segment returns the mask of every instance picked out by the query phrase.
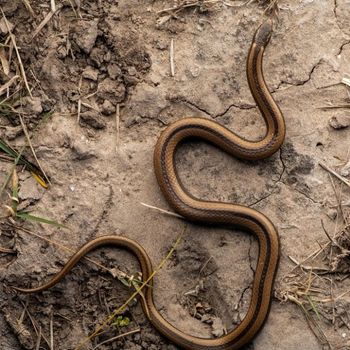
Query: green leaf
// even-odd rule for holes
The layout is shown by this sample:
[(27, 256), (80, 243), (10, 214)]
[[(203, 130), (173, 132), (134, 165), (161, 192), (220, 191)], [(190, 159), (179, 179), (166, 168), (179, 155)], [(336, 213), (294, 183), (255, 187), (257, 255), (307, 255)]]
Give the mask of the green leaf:
[(121, 315), (120, 315), (115, 318), (115, 319), (112, 323), (113, 326), (120, 327), (125, 327), (129, 325), (130, 323), (130, 319)]

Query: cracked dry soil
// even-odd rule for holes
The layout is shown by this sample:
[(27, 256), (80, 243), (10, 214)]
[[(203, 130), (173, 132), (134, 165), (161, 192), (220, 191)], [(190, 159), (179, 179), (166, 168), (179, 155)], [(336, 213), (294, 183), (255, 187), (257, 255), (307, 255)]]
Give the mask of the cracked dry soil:
[[(261, 21), (266, 7), (257, 1), (237, 8), (221, 4), (209, 10), (193, 7), (181, 12), (174, 18), (159, 17), (158, 11), (175, 5), (173, 1), (90, 1), (86, 2), (56, 1), (61, 8), (33, 40), (33, 33), (50, 9), (47, 1), (30, 1), (35, 17), (31, 16), (22, 0), (1, 0), (0, 4), (13, 28), (36, 103), (23, 99), (24, 120), (33, 134), (33, 142), (37, 155), (52, 181), (51, 189), (43, 190), (26, 171), (19, 172), (21, 205), (39, 216), (52, 218), (71, 227), (71, 231), (25, 222), (17, 224), (74, 249), (101, 234), (119, 234), (134, 239), (144, 246), (155, 266), (163, 259), (179, 234), (186, 228), (186, 232), (174, 255), (156, 277), (154, 292), (156, 304), (167, 320), (188, 333), (204, 337), (216, 335), (239, 324), (248, 307), (258, 248), (255, 239), (242, 231), (192, 225), (141, 206), (140, 202), (168, 209), (154, 177), (152, 160), (154, 143), (166, 125), (186, 116), (200, 116), (214, 119), (248, 139), (257, 139), (264, 135), (264, 124), (249, 92), (245, 74), (245, 61), (253, 33)], [(294, 266), (289, 257), (302, 261), (325, 240), (321, 222), (332, 232), (341, 224), (330, 176), (317, 164), (321, 160), (339, 171), (349, 159), (350, 129), (334, 130), (328, 122), (339, 110), (321, 108), (329, 104), (340, 105), (348, 104), (346, 87), (338, 82), (350, 71), (350, 0), (281, 0), (278, 24), (265, 54), (264, 69), (268, 85), (285, 116), (287, 131), (285, 142), (280, 151), (267, 160), (252, 163), (239, 161), (202, 142), (192, 142), (182, 146), (176, 156), (179, 172), (184, 185), (196, 197), (251, 206), (267, 215), (279, 230), (282, 249), (275, 290), (285, 288), (283, 278)], [(82, 262), (60, 283), (47, 292), (27, 296), (15, 294), (10, 285), (37, 285), (59, 271), (70, 254), (66, 252), (36, 237), (3, 225), (0, 245), (7, 245), (10, 236), (15, 238), (16, 257), (1, 270), (0, 349), (34, 349), (38, 338), (29, 314), (42, 335), (39, 349), (49, 349), (51, 321), (54, 349), (73, 349), (104, 320), (113, 309), (125, 301), (132, 291), (91, 263)], [(319, 350), (323, 347), (310, 330), (300, 309), (293, 304), (274, 298), (270, 315), (264, 328), (246, 349)], [(88, 350), (109, 338), (138, 328), (142, 331), (100, 346), (99, 349), (152, 350), (177, 349), (154, 330), (143, 314), (139, 303), (132, 303), (124, 314), (132, 321), (124, 328), (113, 327), (87, 345)], [(138, 265), (127, 252), (105, 248), (90, 255), (107, 267), (117, 267), (131, 275), (137, 273)], [(322, 329), (334, 349), (350, 349), (350, 322), (334, 323), (321, 318)], [(1, 117), (0, 136), (18, 149), (25, 141), (18, 120)], [(340, 295), (350, 288), (350, 282), (346, 275), (340, 282), (334, 281), (333, 294)], [(169, 54), (171, 39), (174, 43), (175, 76), (170, 75)], [(344, 201), (349, 200), (349, 189), (333, 180)], [(0, 170), (1, 180), (10, 171), (11, 164), (1, 162)], [(119, 141), (116, 132), (116, 107), (120, 106)], [(350, 296), (344, 295), (341, 300), (349, 310)], [(43, 122), (46, 113), (53, 110), (53, 114)], [(81, 110), (79, 123), (77, 117), (79, 103)], [(21, 328), (15, 322), (22, 317)]]

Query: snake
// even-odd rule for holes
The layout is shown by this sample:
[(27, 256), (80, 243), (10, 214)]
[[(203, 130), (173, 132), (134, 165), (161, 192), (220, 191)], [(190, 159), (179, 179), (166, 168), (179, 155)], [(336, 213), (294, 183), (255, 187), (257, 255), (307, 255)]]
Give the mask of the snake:
[[(254, 235), (258, 242), (259, 250), (248, 311), (240, 324), (223, 336), (216, 338), (200, 338), (185, 333), (168, 322), (157, 309), (154, 302), (152, 285), (146, 285), (141, 303), (146, 316), (155, 328), (166, 338), (182, 349), (195, 350), (238, 350), (251, 341), (264, 325), (270, 310), (274, 281), (279, 262), (280, 250), (279, 236), (277, 230), (269, 218), (255, 209), (241, 205), (223, 202), (207, 201), (196, 198), (187, 191), (180, 181), (175, 164), (175, 154), (180, 144), (189, 139), (198, 138), (219, 148), (236, 158), (246, 160), (259, 160), (271, 156), (281, 147), (285, 137), (285, 123), (283, 115), (268, 88), (263, 75), (263, 54), (273, 32), (273, 22), (269, 18), (259, 26), (254, 35), (247, 58), (246, 72), (250, 91), (266, 124), (265, 136), (255, 142), (242, 137), (223, 126), (212, 119), (196, 117), (184, 118), (172, 123), (161, 133), (154, 150), (154, 167), (159, 186), (170, 206), (179, 214), (190, 222), (211, 225), (223, 225), (241, 229)], [(139, 243), (122, 236), (105, 235), (94, 239), (84, 245), (71, 257), (62, 270), (46, 283), (38, 287), (29, 289), (14, 287), (18, 292), (33, 293), (45, 290), (55, 285), (90, 251), (102, 246), (109, 245), (125, 248), (135, 255), (140, 264), (143, 282), (149, 279), (153, 271), (151, 261), (145, 250)]]

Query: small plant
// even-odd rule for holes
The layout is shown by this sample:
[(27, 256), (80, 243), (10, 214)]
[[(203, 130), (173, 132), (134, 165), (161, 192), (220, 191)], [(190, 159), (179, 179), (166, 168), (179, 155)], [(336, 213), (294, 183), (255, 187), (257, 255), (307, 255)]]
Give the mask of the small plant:
[(62, 228), (66, 228), (68, 227), (53, 220), (32, 215), (28, 212), (23, 210), (18, 210), (18, 206), (20, 202), (19, 195), (18, 197), (19, 189), (19, 184), (17, 172), (14, 167), (12, 174), (12, 188), (11, 193), (9, 196), (11, 201), (11, 205), (3, 205), (7, 210), (9, 212), (9, 216), (16, 219), (16, 218), (36, 222), (48, 224), (58, 227)]

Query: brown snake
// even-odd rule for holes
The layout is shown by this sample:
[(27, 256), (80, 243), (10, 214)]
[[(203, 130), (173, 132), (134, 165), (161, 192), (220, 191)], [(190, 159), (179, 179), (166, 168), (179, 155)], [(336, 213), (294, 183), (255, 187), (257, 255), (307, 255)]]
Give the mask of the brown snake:
[[(155, 173), (160, 187), (166, 198), (175, 211), (190, 221), (209, 224), (223, 224), (241, 228), (254, 234), (257, 238), (259, 245), (259, 255), (252, 290), (251, 302), (248, 311), (241, 324), (224, 336), (214, 339), (209, 339), (194, 337), (184, 333), (173, 326), (164, 319), (157, 310), (153, 302), (152, 288), (146, 286), (141, 302), (146, 315), (159, 332), (181, 348), (195, 350), (226, 350), (238, 349), (250, 341), (263, 326), (269, 311), (273, 284), (279, 258), (279, 240), (277, 231), (269, 219), (256, 210), (240, 205), (218, 202), (210, 202), (197, 199), (192, 196), (183, 188), (177, 174), (174, 159), (174, 155), (178, 146), (183, 140), (194, 137), (206, 140), (238, 158), (253, 160), (262, 159), (271, 155), (279, 149), (285, 137), (285, 126), (283, 117), (279, 108), (268, 90), (263, 76), (262, 63), (264, 50), (272, 34), (272, 21), (266, 21), (257, 30), (251, 45), (247, 61), (247, 76), (251, 92), (265, 121), (267, 130), (263, 139), (255, 142), (244, 139), (212, 120), (200, 118), (187, 118), (179, 120), (168, 127), (161, 135), (155, 147), (154, 158)], [(102, 236), (91, 241), (78, 250), (59, 273), (44, 285), (31, 289), (14, 288), (20, 292), (29, 293), (42, 291), (51, 287), (60, 281), (82, 257), (95, 248), (106, 245), (111, 245), (123, 247), (135, 254), (141, 265), (143, 280), (147, 280), (152, 272), (152, 267), (150, 259), (142, 247), (137, 243), (127, 238), (116, 236)]]

